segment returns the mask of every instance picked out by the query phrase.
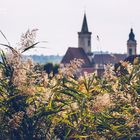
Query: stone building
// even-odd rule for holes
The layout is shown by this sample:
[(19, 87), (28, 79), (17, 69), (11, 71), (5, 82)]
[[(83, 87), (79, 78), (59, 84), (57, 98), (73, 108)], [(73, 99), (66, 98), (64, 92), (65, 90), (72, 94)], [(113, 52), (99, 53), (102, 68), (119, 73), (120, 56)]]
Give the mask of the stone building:
[(77, 59), (81, 59), (85, 62), (84, 63), (82, 66), (81, 71), (83, 72), (94, 73), (92, 72), (98, 73), (96, 74), (100, 76), (102, 75), (104, 71), (105, 65), (109, 64), (113, 64), (114, 65), (120, 61), (122, 60), (122, 61), (126, 59), (129, 56), (136, 55), (137, 53), (136, 48), (137, 50), (137, 43), (135, 39), (135, 36), (133, 32), (133, 29), (131, 28), (128, 41), (127, 42), (127, 54), (101, 54), (103, 53), (98, 54), (94, 54), (94, 52), (92, 52), (92, 47), (91, 38), (92, 32), (89, 32), (86, 15), (85, 13), (84, 16), (81, 30), (82, 31), (78, 32), (78, 46), (77, 48), (73, 47), (69, 47), (62, 60), (61, 63), (66, 64), (71, 62), (69, 61), (71, 61), (76, 58)]
[(137, 43), (135, 39), (135, 36), (133, 32), (133, 31), (132, 27), (129, 35), (129, 38), (127, 42), (127, 56), (136, 55), (137, 55)]
[(82, 31), (78, 32), (78, 46), (77, 48), (73, 47), (69, 47), (61, 62), (62, 63), (64, 64), (71, 63), (69, 62), (76, 58), (77, 59), (81, 59), (85, 62), (84, 63), (81, 68), (82, 72), (90, 72), (90, 73), (95, 71), (94, 68), (92, 61), (92, 58), (93, 54), (91, 50), (91, 45), (92, 47), (91, 41), (91, 37), (92, 33), (90, 31), (89, 33), (87, 21), (86, 14), (84, 14), (84, 16), (81, 30)]

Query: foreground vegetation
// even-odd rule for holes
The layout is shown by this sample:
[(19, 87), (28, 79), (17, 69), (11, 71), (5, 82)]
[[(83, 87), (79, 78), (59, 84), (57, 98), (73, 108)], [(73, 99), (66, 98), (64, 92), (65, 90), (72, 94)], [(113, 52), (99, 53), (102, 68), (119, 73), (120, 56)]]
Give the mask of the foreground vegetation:
[(133, 65), (122, 61), (115, 71), (112, 66), (107, 66), (104, 76), (101, 79), (94, 74), (85, 74), (77, 77), (76, 75), (80, 75), (80, 67), (83, 63), (82, 60), (74, 60), (69, 64), (65, 66), (61, 64), (60, 68), (55, 76), (52, 73), (48, 74), (34, 66), (33, 62), (31, 60), (22, 58), (22, 53), (23, 53), (38, 44), (34, 42), (35, 30), (31, 30), (22, 35), (21, 42), (21, 48), (17, 50), (8, 45), (0, 44), (9, 48), (9, 52), (5, 54), (2, 50), (1, 53), (2, 61), (0, 64), (0, 139), (5, 140), (79, 140), (121, 140), (140, 139), (140, 96), (139, 98), (140, 90), (140, 66), (136, 59)]

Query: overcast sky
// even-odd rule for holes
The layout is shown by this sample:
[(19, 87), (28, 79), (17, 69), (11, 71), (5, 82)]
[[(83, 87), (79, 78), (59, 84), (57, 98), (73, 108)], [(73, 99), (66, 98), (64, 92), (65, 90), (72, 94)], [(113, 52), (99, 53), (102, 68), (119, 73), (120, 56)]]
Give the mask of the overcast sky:
[[(68, 47), (78, 47), (78, 39), (77, 32), (81, 30), (82, 23), (83, 19), (84, 11), (86, 11), (87, 18), (89, 29), (92, 33), (92, 51), (107, 51), (115, 53), (126, 53), (126, 43), (128, 36), (131, 27), (133, 27), (136, 38), (138, 45), (137, 49), (140, 54), (140, 50), (140, 4), (140, 0), (0, 0), (0, 28), (4, 33), (12, 44), (16, 46), (16, 43), (19, 42), (20, 37), (21, 33), (25, 32), (28, 28), (30, 29), (37, 28), (39, 29), (37, 37), (38, 41), (49, 41), (45, 44), (40, 44), (39, 47), (45, 47), (45, 49), (42, 48), (33, 50), (29, 53), (37, 53), (49, 55), (50, 54), (64, 54)], [(4, 39), (0, 35), (0, 43), (5, 43)], [(96, 38), (97, 34), (100, 38), (100, 44)]]

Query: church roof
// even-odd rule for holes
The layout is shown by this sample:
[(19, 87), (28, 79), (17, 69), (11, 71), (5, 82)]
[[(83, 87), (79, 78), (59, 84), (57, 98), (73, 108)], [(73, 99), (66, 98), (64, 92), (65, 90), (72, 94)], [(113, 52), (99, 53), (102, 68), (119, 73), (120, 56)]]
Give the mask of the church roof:
[(113, 54), (115, 57), (116, 62), (115, 63), (125, 59), (127, 56), (127, 54)]
[(88, 33), (89, 31), (88, 30), (88, 26), (86, 16), (86, 14), (84, 14), (83, 24), (82, 25), (81, 32), (84, 33)]
[(96, 64), (113, 64), (117, 63), (122, 60), (123, 60), (128, 56), (125, 54), (95, 54), (93, 59), (93, 63)]
[(138, 57), (138, 63), (140, 63), (140, 55), (130, 55), (132, 56), (128, 56), (124, 61), (127, 61), (131, 63), (132, 65), (133, 63), (136, 57), (137, 59)]
[(91, 65), (90, 61), (84, 50), (81, 48), (79, 48), (69, 47), (61, 62), (61, 63), (65, 64), (70, 63), (70, 61), (74, 60), (76, 57), (76, 59), (80, 59), (84, 60), (84, 63), (82, 67), (90, 67)]

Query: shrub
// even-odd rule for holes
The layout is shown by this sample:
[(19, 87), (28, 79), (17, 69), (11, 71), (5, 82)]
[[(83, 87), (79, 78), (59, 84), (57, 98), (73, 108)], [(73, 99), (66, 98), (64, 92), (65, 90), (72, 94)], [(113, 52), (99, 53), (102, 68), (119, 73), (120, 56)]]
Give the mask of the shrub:
[(136, 63), (132, 65), (127, 62), (121, 62), (119, 66), (115, 69), (111, 66), (107, 66), (104, 76), (101, 79), (94, 74), (85, 74), (80, 76), (80, 67), (83, 62), (75, 59), (69, 64), (60, 66), (58, 73), (50, 78), (41, 68), (34, 67), (34, 63), (30, 60), (23, 59), (22, 53), (37, 45), (33, 40), (29, 41), (27, 40), (34, 39), (35, 34), (34, 30), (30, 31), (27, 31), (22, 37), (20, 45), (23, 47), (18, 50), (8, 45), (3, 45), (9, 48), (10, 53), (6, 54), (2, 51), (1, 53), (2, 61), (0, 64), (0, 139), (15, 140), (53, 140), (57, 139), (64, 140), (74, 140), (72, 139), (81, 140), (112, 140), (116, 139), (120, 140), (127, 139), (140, 139), (140, 69), (140, 65)]

